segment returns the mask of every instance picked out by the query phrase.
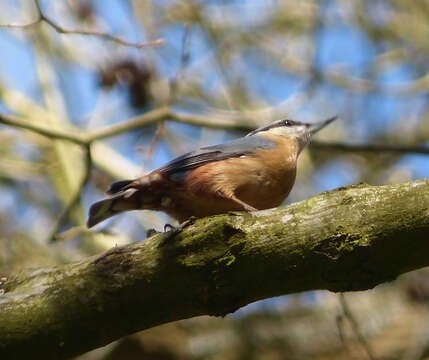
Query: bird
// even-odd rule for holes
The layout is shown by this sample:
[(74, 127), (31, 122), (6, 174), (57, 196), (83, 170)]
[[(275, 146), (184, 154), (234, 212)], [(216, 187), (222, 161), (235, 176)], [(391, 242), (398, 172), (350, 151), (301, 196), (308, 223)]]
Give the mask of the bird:
[(199, 218), (234, 211), (243, 211), (250, 212), (272, 208), (279, 206), (289, 194), (295, 182), (298, 156), (314, 134), (336, 119), (335, 115), (327, 120), (315, 123), (306, 123), (287, 119), (276, 121), (252, 131), (245, 136), (222, 144), (204, 147), (176, 158), (157, 169), (137, 179), (117, 181), (110, 185), (107, 193), (110, 197), (94, 203), (90, 208), (87, 223), (88, 229), (109, 218), (123, 212), (133, 210), (152, 210), (164, 212), (181, 223), (192, 217)]

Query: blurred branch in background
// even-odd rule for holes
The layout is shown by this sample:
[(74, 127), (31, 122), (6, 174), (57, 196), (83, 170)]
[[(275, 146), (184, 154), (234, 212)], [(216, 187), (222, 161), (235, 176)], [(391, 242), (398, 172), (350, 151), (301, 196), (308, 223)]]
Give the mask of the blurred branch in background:
[(98, 37), (121, 44), (121, 45), (138, 48), (154, 47), (161, 46), (165, 43), (163, 39), (158, 39), (153, 41), (145, 42), (140, 42), (136, 43), (127, 41), (121, 38), (114, 36), (110, 34), (98, 31), (92, 30), (66, 29), (58, 24), (50, 18), (46, 16), (43, 12), (40, 4), (40, 0), (33, 0), (37, 11), (37, 19), (28, 23), (24, 24), (11, 23), (5, 24), (0, 24), (0, 27), (11, 28), (27, 28), (41, 23), (45, 23), (51, 27), (60, 34), (79, 35), (90, 36), (94, 36)]
[(185, 24), (184, 29), (181, 47), (180, 64), (178, 69), (175, 74), (170, 81), (170, 97), (169, 104), (174, 102), (177, 89), (180, 80), (182, 80), (183, 73), (187, 65), (188, 65), (190, 56), (189, 51), (189, 39), (191, 31), (191, 27), (190, 24)]
[[(0, 122), (7, 125), (32, 131), (44, 136), (51, 138), (71, 142), (83, 146), (88, 146), (93, 142), (136, 130), (165, 120), (173, 121), (196, 126), (215, 129), (236, 130), (244, 130), (249, 131), (254, 130), (256, 126), (252, 124), (252, 120), (248, 119), (243, 115), (241, 121), (237, 121), (237, 117), (215, 116), (197, 115), (177, 112), (168, 107), (162, 107), (118, 124), (99, 129), (77, 133), (45, 128), (40, 126), (34, 125), (34, 122), (24, 120), (12, 115), (0, 114)], [(424, 145), (419, 146), (415, 146), (379, 144), (351, 144), (335, 142), (327, 142), (313, 141), (311, 146), (318, 149), (351, 152), (387, 152), (406, 153), (429, 154), (429, 147)]]
[(80, 183), (76, 192), (71, 199), (69, 203), (63, 211), (58, 217), (56, 221), (56, 224), (52, 233), (48, 239), (49, 242), (54, 242), (56, 239), (56, 235), (64, 224), (68, 219), (71, 211), (81, 202), (82, 194), (83, 190), (90, 180), (91, 172), (93, 164), (91, 151), (91, 143), (87, 143), (85, 147), (85, 167), (83, 177)]
[[(176, 156), (199, 147), (227, 141), (270, 121), (286, 117), (310, 123), (337, 114), (342, 120), (319, 136), (300, 157), (296, 184), (287, 202), (295, 203), (319, 193), (354, 183), (395, 184), (428, 177), (429, 101), (428, 1), (396, 0), (257, 1), (241, 2), (179, 0), (175, 1), (5, 0), (0, 2), (0, 127), (0, 278), (30, 266), (49, 266), (83, 259), (113, 246), (126, 244), (145, 237), (146, 229), (160, 229), (170, 220), (155, 212), (137, 212), (117, 217), (93, 232), (83, 227), (87, 209), (114, 180), (137, 177)], [(313, 292), (263, 301), (224, 319), (199, 318), (140, 333), (83, 356), (82, 360), (128, 359), (133, 348), (135, 358), (213, 360), (272, 360), (359, 359), (368, 357), (346, 317), (342, 315), (343, 344), (334, 323), (338, 308), (337, 297), (326, 292)], [(425, 296), (428, 272), (418, 271), (375, 290), (346, 295), (362, 334), (378, 359), (423, 359), (428, 353), (428, 314)], [(367, 267), (366, 257), (347, 272), (346, 276)], [(366, 218), (367, 209), (358, 212), (353, 208), (344, 213)], [(412, 242), (408, 240), (399, 251), (399, 262)], [(56, 230), (56, 239), (69, 242), (47, 245)], [(252, 272), (267, 262), (251, 261)], [(102, 287), (116, 280), (110, 277), (101, 279)], [(426, 197), (422, 195), (406, 204), (410, 206)], [(337, 236), (328, 241), (336, 249)], [(340, 226), (326, 231), (343, 231)]]
[(354, 333), (360, 344), (361, 344), (367, 355), (368, 359), (375, 360), (374, 352), (364, 336), (363, 335), (359, 327), (359, 325), (354, 315), (349, 306), (344, 293), (339, 293), (339, 299), (343, 313), (344, 317), (349, 321), (352, 327)]
[(330, 143), (328, 142), (322, 142), (314, 141), (311, 145), (313, 148), (325, 150), (329, 150), (343, 152), (365, 152), (382, 153), (387, 152), (404, 154), (409, 153), (428, 155), (429, 153), (429, 146), (424, 145), (420, 145), (408, 146), (399, 144), (395, 145), (385, 144), (351, 144), (335, 142)]

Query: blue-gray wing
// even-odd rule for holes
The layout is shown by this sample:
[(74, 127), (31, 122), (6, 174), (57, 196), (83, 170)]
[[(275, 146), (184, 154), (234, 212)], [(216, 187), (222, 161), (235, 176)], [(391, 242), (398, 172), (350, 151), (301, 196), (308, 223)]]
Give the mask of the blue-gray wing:
[(256, 149), (270, 149), (276, 146), (275, 142), (263, 136), (254, 135), (249, 137), (241, 138), (223, 144), (200, 148), (200, 149), (183, 155), (175, 159), (157, 170), (163, 173), (169, 175), (190, 170), (211, 162), (223, 160), (253, 153)]

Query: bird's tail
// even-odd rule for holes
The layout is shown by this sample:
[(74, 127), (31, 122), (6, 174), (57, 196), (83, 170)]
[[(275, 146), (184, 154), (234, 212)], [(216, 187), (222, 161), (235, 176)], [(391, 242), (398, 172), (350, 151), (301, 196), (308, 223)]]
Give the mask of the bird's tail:
[(104, 220), (122, 212), (131, 210), (146, 209), (156, 210), (161, 208), (162, 200), (164, 192), (168, 185), (163, 176), (157, 172), (153, 172), (135, 180), (125, 180), (114, 182), (106, 192), (111, 197), (93, 204), (90, 208), (87, 223), (88, 228), (92, 227)]
[(139, 190), (132, 187), (133, 180), (128, 180), (126, 181), (119, 181), (111, 185), (107, 193), (114, 196), (107, 199), (102, 200), (95, 203), (90, 207), (88, 220), (87, 221), (87, 227), (90, 228), (104, 220), (124, 211), (140, 209)]

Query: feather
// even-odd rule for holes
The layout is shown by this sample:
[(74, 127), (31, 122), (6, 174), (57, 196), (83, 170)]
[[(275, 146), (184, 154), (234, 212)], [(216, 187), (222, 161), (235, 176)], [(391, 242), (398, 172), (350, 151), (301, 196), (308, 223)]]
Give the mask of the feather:
[(253, 136), (251, 137), (237, 139), (224, 144), (200, 148), (200, 149), (183, 155), (175, 159), (157, 170), (163, 173), (169, 175), (179, 172), (187, 171), (211, 162), (218, 161), (250, 154), (254, 152), (258, 149), (270, 149), (276, 146), (275, 142), (263, 136)]
[(106, 192), (107, 194), (112, 195), (124, 190), (125, 187), (133, 182), (135, 180), (121, 180), (123, 181), (118, 181), (111, 184), (109, 188)]

